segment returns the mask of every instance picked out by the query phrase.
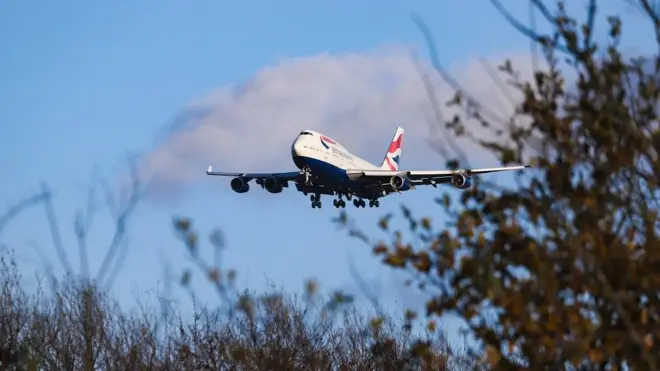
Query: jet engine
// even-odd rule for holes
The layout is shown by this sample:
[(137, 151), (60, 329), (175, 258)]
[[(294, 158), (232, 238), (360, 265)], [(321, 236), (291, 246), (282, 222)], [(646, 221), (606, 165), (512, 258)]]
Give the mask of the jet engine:
[(410, 187), (409, 182), (407, 178), (401, 175), (393, 175), (390, 180), (390, 184), (395, 191), (406, 190)]
[(232, 179), (230, 184), (231, 184), (232, 191), (233, 190), (238, 193), (243, 193), (248, 192), (250, 187), (249, 186), (248, 182), (244, 179), (239, 177), (236, 178)]
[(451, 183), (456, 187), (460, 189), (465, 189), (470, 188), (472, 184), (472, 180), (471, 177), (468, 177), (462, 174), (456, 174), (452, 176)]
[(264, 180), (263, 185), (266, 190), (271, 193), (278, 193), (282, 192), (283, 188), (283, 186), (277, 179), (273, 178), (268, 178)]

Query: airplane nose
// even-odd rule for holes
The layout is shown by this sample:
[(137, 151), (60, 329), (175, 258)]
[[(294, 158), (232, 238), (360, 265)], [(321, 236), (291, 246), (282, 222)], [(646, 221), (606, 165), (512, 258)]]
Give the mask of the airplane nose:
[(292, 145), (291, 149), (293, 157), (294, 156), (299, 156), (302, 151), (301, 152), (302, 146), (302, 145), (299, 140), (296, 140)]

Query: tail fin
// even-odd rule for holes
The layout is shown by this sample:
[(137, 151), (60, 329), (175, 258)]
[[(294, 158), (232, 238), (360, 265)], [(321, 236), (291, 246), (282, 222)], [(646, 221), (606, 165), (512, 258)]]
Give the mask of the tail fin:
[(403, 139), (404, 129), (400, 127), (398, 127), (393, 137), (381, 166), (380, 169), (394, 171), (398, 170), (402, 147), (402, 143)]

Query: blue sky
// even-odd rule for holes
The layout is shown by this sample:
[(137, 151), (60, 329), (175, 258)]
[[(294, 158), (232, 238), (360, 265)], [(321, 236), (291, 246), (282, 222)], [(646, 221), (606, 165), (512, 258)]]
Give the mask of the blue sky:
[[(47, 181), (56, 193), (55, 204), (65, 244), (75, 264), (77, 248), (71, 228), (76, 208), (84, 205), (89, 175), (96, 165), (103, 174), (112, 177), (123, 169), (126, 153), (148, 152), (159, 145), (155, 138), (188, 104), (220, 88), (245, 83), (259, 71), (280, 61), (323, 54), (362, 53), (387, 45), (423, 45), (423, 38), (410, 19), (411, 11), (422, 15), (436, 37), (443, 63), (459, 68), (480, 56), (518, 54), (527, 51), (530, 43), (511, 29), (486, 0), (474, 1), (352, 2), (256, 1), (234, 2), (169, 0), (156, 3), (133, 1), (69, 1), (63, 2), (5, 1), (0, 6), (0, 171), (6, 180), (0, 183), (0, 205), (8, 205), (38, 190), (39, 181)], [(222, 179), (204, 179), (204, 186), (190, 188), (178, 199), (141, 204), (130, 227), (130, 251), (114, 289), (121, 302), (131, 304), (135, 294), (158, 287), (163, 272), (162, 261), (168, 261), (176, 272), (186, 266), (184, 250), (171, 234), (171, 218), (176, 215), (192, 216), (202, 232), (221, 227), (228, 241), (224, 265), (238, 269), (240, 282), (252, 287), (262, 288), (267, 280), (292, 291), (299, 291), (305, 278), (317, 278), (325, 288), (352, 288), (346, 261), (350, 255), (367, 281), (380, 281), (385, 300), (415, 300), (398, 294), (389, 271), (378, 268), (367, 247), (337, 231), (329, 220), (338, 213), (327, 200), (323, 210), (311, 210), (307, 198), (292, 191), (273, 197), (252, 194), (236, 195)], [(32, 238), (54, 259), (42, 208), (28, 210), (7, 227), (0, 241), (17, 250), (22, 267), (36, 271), (43, 269), (26, 242)], [(440, 192), (430, 189), (382, 200), (380, 210), (360, 209), (353, 216), (372, 233), (377, 218), (405, 201), (416, 213), (439, 217), (440, 211), (431, 200)], [(99, 268), (111, 230), (110, 219), (100, 215), (94, 226), (89, 254), (93, 272)], [(631, 22), (625, 45), (632, 53), (652, 50), (642, 35), (648, 31), (644, 22)], [(380, 157), (394, 129), (387, 127), (375, 134), (383, 148), (364, 147), (357, 152), (370, 160)], [(402, 167), (439, 166), (441, 161), (408, 162), (405, 155), (419, 149), (404, 145)], [(633, 18), (635, 13), (615, 7), (616, 1), (600, 2), (605, 10)], [(525, 16), (528, 8), (510, 0), (514, 15)], [(328, 134), (340, 140), (351, 136), (352, 132), (329, 129)], [(201, 298), (214, 294), (204, 286), (199, 286)], [(288, 134), (291, 138), (307, 124), (301, 123)], [(486, 159), (484, 166), (494, 165), (493, 159)], [(288, 147), (282, 147), (282, 156), (288, 155)]]

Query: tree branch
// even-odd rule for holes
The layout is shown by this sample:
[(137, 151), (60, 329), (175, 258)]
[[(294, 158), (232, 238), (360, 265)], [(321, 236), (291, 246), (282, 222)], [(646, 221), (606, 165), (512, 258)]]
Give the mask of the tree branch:
[(49, 195), (43, 192), (24, 199), (8, 209), (5, 213), (0, 216), (0, 236), (4, 229), (11, 220), (17, 217), (20, 213), (29, 208), (35, 205), (45, 201)]
[(73, 271), (66, 252), (63, 245), (57, 220), (52, 203), (52, 194), (47, 184), (43, 183), (42, 186), (42, 192), (47, 195), (44, 201), (44, 206), (48, 223), (50, 228), (52, 241), (59, 260), (65, 270), (67, 275), (70, 275)]
[[(104, 258), (97, 274), (97, 281), (104, 282), (107, 287), (112, 286), (114, 280), (106, 279), (107, 271), (114, 271), (111, 267), (113, 263), (117, 264), (124, 259), (121, 256), (115, 261), (116, 256), (119, 252), (126, 234), (128, 221), (136, 207), (146, 187), (143, 188), (142, 183), (135, 165), (132, 161), (129, 165), (131, 178), (131, 186), (126, 203), (119, 209), (113, 210), (114, 202), (111, 192), (106, 188), (106, 198), (111, 214), (115, 216), (115, 230), (106, 254)], [(128, 250), (122, 249), (124, 255)]]

